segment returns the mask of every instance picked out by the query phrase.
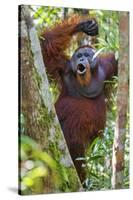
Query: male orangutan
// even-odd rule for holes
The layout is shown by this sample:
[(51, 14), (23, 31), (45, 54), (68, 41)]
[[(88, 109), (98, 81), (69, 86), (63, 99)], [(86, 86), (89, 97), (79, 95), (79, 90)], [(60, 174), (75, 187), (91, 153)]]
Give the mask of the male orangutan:
[(78, 174), (82, 182), (85, 178), (85, 175), (82, 166), (83, 161), (76, 160), (76, 158), (83, 157), (85, 156), (85, 150), (87, 149), (87, 145), (92, 142), (94, 138), (96, 138), (105, 127), (106, 115), (106, 111), (104, 91), (104, 81), (110, 79), (115, 73), (117, 68), (117, 64), (113, 53), (110, 53), (102, 55), (98, 55), (93, 47), (89, 45), (81, 46), (75, 51), (71, 59), (66, 55), (65, 51), (70, 45), (71, 40), (72, 36), (80, 32), (83, 32), (90, 36), (96, 36), (98, 33), (98, 27), (97, 22), (93, 19), (84, 20), (77, 16), (66, 20), (62, 22), (50, 29), (46, 31), (42, 34), (43, 38), (41, 42), (44, 60), (48, 73), (55, 79), (60, 82), (61, 88), (61, 92), (59, 97), (55, 105), (56, 110), (67, 144)]

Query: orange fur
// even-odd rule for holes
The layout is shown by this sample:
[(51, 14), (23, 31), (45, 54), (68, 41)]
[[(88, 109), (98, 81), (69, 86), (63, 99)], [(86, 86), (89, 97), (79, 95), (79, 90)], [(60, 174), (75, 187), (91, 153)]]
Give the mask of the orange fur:
[(56, 109), (58, 117), (60, 121), (64, 120), (63, 127), (63, 132), (67, 142), (69, 149), (71, 155), (78, 173), (81, 180), (82, 182), (85, 178), (85, 173), (83, 168), (82, 167), (82, 163), (83, 165), (84, 161), (77, 161), (76, 158), (80, 157), (84, 157), (87, 147), (88, 144), (92, 142), (95, 138), (99, 136), (99, 132), (103, 131), (105, 125), (106, 117), (106, 110), (104, 98), (105, 97), (101, 96), (95, 99), (86, 99), (88, 98), (76, 99), (77, 98), (62, 96), (64, 97), (59, 98), (59, 99), (56, 104)]
[[(103, 94), (91, 99), (83, 97), (78, 98), (75, 96), (70, 96), (63, 82), (61, 80), (62, 90), (60, 96), (55, 105), (58, 117), (61, 124), (66, 141), (68, 145), (71, 156), (73, 160), (81, 181), (83, 181), (85, 177), (84, 171), (82, 167), (82, 161), (76, 161), (75, 159), (78, 157), (84, 157), (86, 148), (88, 144), (92, 142), (94, 138), (98, 136), (104, 128), (106, 119), (106, 113), (105, 98)], [(41, 37), (43, 37), (40, 42), (41, 42), (42, 51), (45, 64), (48, 72), (51, 76), (57, 80), (60, 78), (62, 80), (61, 73), (65, 74), (68, 67), (67, 63), (70, 63), (68, 57), (65, 53), (66, 48), (69, 47), (71, 41), (72, 35), (76, 33), (76, 27), (84, 18), (77, 16), (71, 18), (61, 22), (58, 24), (42, 33)], [(110, 54), (99, 58), (99, 63), (98, 63), (103, 70), (105, 75), (105, 79), (110, 78), (114, 74), (116, 65), (114, 55)], [(83, 86), (88, 85), (91, 79), (91, 76), (97, 78), (97, 72), (91, 75), (90, 68), (91, 67), (87, 66), (87, 71), (83, 79), (82, 76), (77, 75), (77, 81)], [(94, 48), (88, 45), (86, 46), (88, 47)]]

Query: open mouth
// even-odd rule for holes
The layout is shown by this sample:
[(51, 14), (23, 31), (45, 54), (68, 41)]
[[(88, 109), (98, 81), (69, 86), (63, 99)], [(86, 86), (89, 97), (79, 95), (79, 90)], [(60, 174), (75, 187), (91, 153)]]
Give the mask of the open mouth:
[(78, 64), (77, 69), (77, 73), (81, 75), (85, 74), (86, 70), (86, 66), (82, 64)]

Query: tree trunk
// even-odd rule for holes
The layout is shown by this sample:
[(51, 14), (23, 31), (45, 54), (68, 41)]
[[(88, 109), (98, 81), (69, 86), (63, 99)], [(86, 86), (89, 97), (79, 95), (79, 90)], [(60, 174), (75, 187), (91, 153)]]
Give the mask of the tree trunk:
[(113, 148), (112, 167), (113, 172), (112, 175), (112, 188), (114, 189), (118, 189), (123, 188), (124, 170), (124, 156), (125, 138), (126, 130), (125, 128), (127, 116), (128, 100), (128, 77), (129, 69), (128, 71), (129, 61), (129, 13), (127, 12), (120, 12), (120, 22), (119, 26), (120, 36), (120, 42), (119, 61), (118, 74), (119, 78), (118, 87), (118, 91), (117, 104), (118, 114), (116, 122), (116, 127), (115, 131)]
[[(74, 166), (69, 153), (63, 134), (61, 130), (54, 106), (52, 102), (51, 94), (49, 90), (49, 85), (42, 57), (40, 45), (39, 40), (30, 15), (28, 6), (20, 6), (20, 36), (19, 45), (20, 53), (19, 51), (20, 59), (20, 78), (21, 82), (20, 107), (20, 112), (24, 117), (25, 121), (25, 125), (23, 133), (28, 136), (32, 138), (40, 145), (41, 149), (43, 149), (55, 159), (59, 166), (58, 170), (63, 170), (62, 177), (61, 177), (63, 185), (59, 188), (52, 181), (50, 176), (47, 178), (51, 181), (46, 182), (48, 183), (44, 187), (49, 188), (43, 191), (48, 193), (55, 192), (68, 191), (66, 192), (74, 191), (78, 191), (82, 188)], [(20, 125), (20, 131), (22, 128)]]

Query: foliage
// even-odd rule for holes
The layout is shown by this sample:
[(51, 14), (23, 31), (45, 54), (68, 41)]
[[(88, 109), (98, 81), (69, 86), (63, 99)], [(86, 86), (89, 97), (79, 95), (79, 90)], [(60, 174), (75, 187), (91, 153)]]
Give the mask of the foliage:
[(20, 151), (20, 184), (21, 182), (20, 189), (22, 194), (34, 194), (46, 192), (46, 188), (44, 188), (44, 182), (47, 182), (48, 180), (49, 174), (53, 180), (54, 178), (54, 182), (56, 182), (58, 188), (60, 183), (60, 179), (57, 169), (57, 164), (53, 158), (44, 151), (41, 151), (40, 147), (36, 143), (36, 142), (27, 136), (22, 135), (20, 139), (21, 146)]
[[(111, 113), (108, 113), (108, 116), (107, 125), (104, 131), (103, 138), (96, 138), (89, 148), (85, 160), (86, 160), (86, 164), (85, 168), (87, 169), (88, 175), (87, 179), (85, 180), (86, 190), (104, 190), (111, 189), (111, 185), (112, 167), (112, 148), (114, 137), (115, 121), (114, 119), (116, 115), (116, 107), (114, 106)], [(129, 138), (128, 127), (126, 133), (125, 150), (125, 159), (124, 178), (124, 188), (129, 188)]]
[(105, 51), (113, 51), (118, 53), (119, 47), (119, 12), (115, 11), (107, 11), (95, 10), (91, 10), (90, 12), (90, 16), (94, 16), (97, 20), (99, 25), (99, 33), (98, 42), (97, 46), (99, 50), (100, 49), (104, 47)]
[(64, 166), (59, 164), (56, 160), (52, 158), (51, 154), (47, 153), (46, 151), (42, 151), (38, 144), (32, 139), (30, 137), (22, 135), (20, 139), (21, 146), (20, 151), (20, 189), (20, 193), (23, 194), (33, 194), (48, 193), (50, 188), (50, 193), (51, 191), (51, 186), (53, 186), (54, 190), (53, 192), (65, 191), (66, 192), (71, 190), (66, 189), (69, 187), (64, 184), (69, 184), (69, 177)]
[(46, 27), (45, 28), (50, 26), (52, 25), (59, 20), (60, 20), (60, 17), (61, 19), (63, 13), (63, 9), (59, 8), (41, 6), (31, 6), (31, 15), (33, 16), (34, 22), (35, 23), (37, 28), (40, 29), (42, 29), (42, 27)]
[(57, 83), (50, 78), (48, 79), (51, 81), (50, 84), (50, 88), (49, 89), (52, 94), (52, 102), (55, 103), (56, 102), (59, 95), (59, 89)]

